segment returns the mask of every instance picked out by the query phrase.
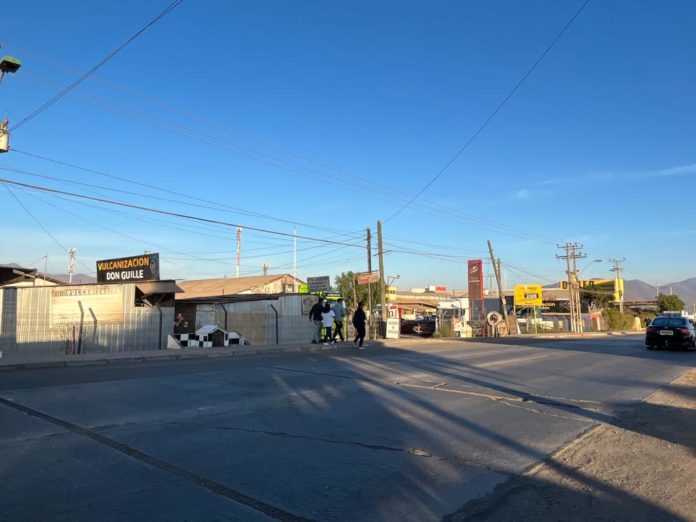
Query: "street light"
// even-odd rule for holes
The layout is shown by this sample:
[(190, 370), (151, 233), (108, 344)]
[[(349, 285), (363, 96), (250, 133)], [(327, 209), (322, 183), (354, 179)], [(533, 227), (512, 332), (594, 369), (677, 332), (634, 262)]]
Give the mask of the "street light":
[(400, 279), (400, 275), (395, 275), (397, 276), (387, 276), (388, 281), (387, 285), (388, 287), (396, 280)]
[(21, 62), (17, 58), (10, 56), (5, 56), (0, 59), (0, 82), (6, 73), (16, 73), (21, 66)]
[(603, 259), (594, 259), (587, 265), (578, 273), (578, 277), (588, 268), (593, 264), (595, 263), (599, 263), (603, 261)]

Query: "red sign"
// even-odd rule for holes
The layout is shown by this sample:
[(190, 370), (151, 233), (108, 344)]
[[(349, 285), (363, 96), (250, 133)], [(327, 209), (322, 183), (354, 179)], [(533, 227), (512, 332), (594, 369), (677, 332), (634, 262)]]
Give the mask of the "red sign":
[(435, 290), (438, 292), (443, 292), (447, 290), (445, 286), (436, 286)]
[(482, 260), (468, 260), (468, 298), (474, 300), (484, 300), (483, 274), (483, 267)]

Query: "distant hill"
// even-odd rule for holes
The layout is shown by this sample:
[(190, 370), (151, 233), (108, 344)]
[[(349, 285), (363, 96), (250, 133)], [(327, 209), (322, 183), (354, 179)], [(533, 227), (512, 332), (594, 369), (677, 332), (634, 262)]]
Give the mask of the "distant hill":
[(646, 283), (640, 280), (626, 280), (624, 283), (625, 299), (629, 301), (638, 300), (638, 301), (655, 299), (657, 291), (667, 295), (672, 294), (676, 295), (686, 303), (686, 307), (690, 312), (696, 302), (696, 277), (681, 281), (669, 283), (658, 287)]
[[(96, 277), (81, 273), (76, 273), (78, 274), (73, 274), (72, 280), (73, 284), (77, 284), (96, 283)], [(50, 276), (65, 282), (66, 284), (69, 280), (69, 274), (47, 274)]]

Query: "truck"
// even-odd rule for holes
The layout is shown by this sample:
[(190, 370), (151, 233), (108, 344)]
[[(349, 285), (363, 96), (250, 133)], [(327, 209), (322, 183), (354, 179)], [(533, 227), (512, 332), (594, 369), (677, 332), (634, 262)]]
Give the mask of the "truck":
[(472, 337), (474, 331), (469, 323), (471, 318), (470, 303), (469, 298), (457, 298), (453, 297), (439, 301), (437, 307), (437, 312), (438, 330), (446, 334), (459, 337)]

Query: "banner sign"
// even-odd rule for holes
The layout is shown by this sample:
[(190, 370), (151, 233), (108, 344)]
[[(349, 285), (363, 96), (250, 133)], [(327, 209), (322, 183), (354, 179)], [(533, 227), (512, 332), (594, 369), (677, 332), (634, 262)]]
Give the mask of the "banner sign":
[(303, 316), (307, 316), (311, 310), (311, 309), (317, 302), (317, 296), (313, 295), (303, 295), (301, 299), (301, 308)]
[(533, 306), (538, 307), (543, 305), (542, 285), (515, 285), (514, 290), (514, 304), (516, 307), (527, 306)]
[(97, 283), (113, 282), (147, 281), (160, 279), (159, 266), (159, 254), (155, 253), (129, 257), (97, 261)]
[(330, 277), (328, 276), (321, 276), (317, 277), (307, 277), (307, 283), (309, 292), (328, 292), (331, 290)]
[(371, 272), (365, 272), (357, 273), (356, 276), (357, 284), (363, 285), (367, 284), (371, 284), (379, 282), (379, 271), (373, 271)]
[(119, 285), (80, 285), (78, 286), (57, 287), (51, 290), (51, 311), (50, 315), (51, 325), (78, 324), (82, 321), (85, 324), (123, 323), (124, 317), (123, 287)]
[(482, 301), (484, 298), (483, 275), (483, 265), (482, 260), (468, 260), (468, 295), (469, 299)]

